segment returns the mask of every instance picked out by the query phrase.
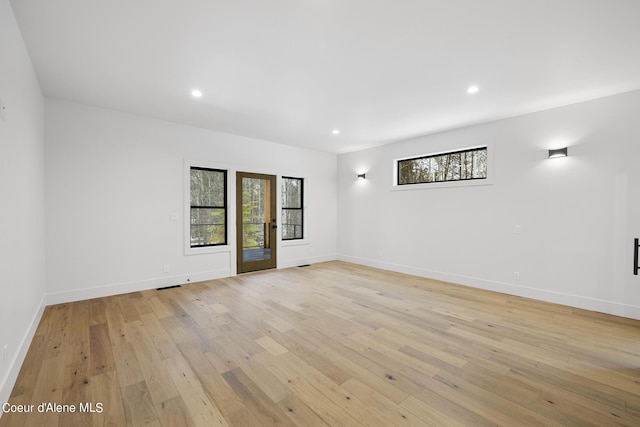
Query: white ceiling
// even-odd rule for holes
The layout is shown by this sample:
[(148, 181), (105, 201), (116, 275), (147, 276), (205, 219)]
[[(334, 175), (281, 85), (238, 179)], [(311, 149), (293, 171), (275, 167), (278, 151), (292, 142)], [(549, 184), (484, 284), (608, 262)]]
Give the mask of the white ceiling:
[[(383, 144), (410, 137), (550, 108), (640, 88), (640, 0), (161, 0), (10, 0), (45, 96), (61, 98), (239, 135), (337, 153)], [(200, 100), (191, 97), (190, 90), (197, 87), (205, 94)], [(481, 88), (474, 96), (465, 92), (471, 83)], [(334, 128), (340, 129), (340, 135), (331, 135)]]

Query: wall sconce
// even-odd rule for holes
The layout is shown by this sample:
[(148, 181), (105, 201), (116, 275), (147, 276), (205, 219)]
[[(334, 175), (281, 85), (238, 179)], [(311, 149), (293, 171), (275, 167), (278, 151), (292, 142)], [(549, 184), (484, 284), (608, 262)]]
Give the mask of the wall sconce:
[(554, 149), (550, 149), (548, 153), (548, 157), (549, 159), (553, 158), (566, 157), (568, 154), (568, 149), (569, 148), (565, 147), (564, 148)]
[(362, 180), (366, 179), (366, 174), (364, 173), (360, 173), (362, 174), (358, 174), (357, 177), (358, 180)]

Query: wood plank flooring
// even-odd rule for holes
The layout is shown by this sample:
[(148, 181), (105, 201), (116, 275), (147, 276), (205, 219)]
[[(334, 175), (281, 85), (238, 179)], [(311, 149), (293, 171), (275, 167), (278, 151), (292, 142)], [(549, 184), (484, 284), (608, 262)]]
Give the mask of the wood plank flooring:
[[(11, 397), (11, 405), (35, 405), (31, 413), (4, 413), (0, 426), (494, 426), (640, 426), (640, 322), (622, 318), (363, 267), (337, 261), (305, 267), (254, 273), (159, 291), (153, 290), (47, 307), (34, 338)], [(66, 412), (38, 412), (39, 403), (67, 405)]]

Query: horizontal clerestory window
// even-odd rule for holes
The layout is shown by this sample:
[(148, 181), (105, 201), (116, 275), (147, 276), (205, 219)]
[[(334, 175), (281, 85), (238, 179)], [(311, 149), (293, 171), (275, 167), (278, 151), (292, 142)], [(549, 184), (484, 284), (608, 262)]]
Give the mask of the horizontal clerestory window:
[(467, 149), (422, 156), (408, 159), (397, 160), (397, 185), (405, 185), (432, 183), (487, 179), (487, 146)]

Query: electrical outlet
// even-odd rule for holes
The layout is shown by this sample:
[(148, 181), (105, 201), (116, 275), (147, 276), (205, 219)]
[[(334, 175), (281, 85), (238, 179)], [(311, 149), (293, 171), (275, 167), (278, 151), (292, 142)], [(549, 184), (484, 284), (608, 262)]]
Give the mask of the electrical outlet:
[(170, 269), (170, 268), (169, 264), (164, 264), (163, 267), (163, 272), (165, 273), (169, 273)]
[(522, 226), (520, 225), (515, 225), (514, 228), (514, 234), (521, 234), (522, 232)]
[(7, 120), (6, 119), (6, 106), (5, 102), (1, 99), (0, 100), (0, 119), (3, 121)]
[(520, 280), (520, 273), (518, 272), (514, 272), (513, 275), (513, 279), (517, 281)]

